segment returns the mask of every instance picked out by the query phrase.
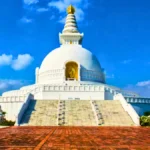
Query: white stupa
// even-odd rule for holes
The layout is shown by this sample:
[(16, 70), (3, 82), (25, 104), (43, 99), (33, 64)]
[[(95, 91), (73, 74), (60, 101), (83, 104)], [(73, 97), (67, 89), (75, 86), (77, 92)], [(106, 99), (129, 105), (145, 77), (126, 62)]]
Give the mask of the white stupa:
[(59, 48), (55, 49), (48, 54), (44, 59), (40, 67), (36, 69), (36, 84), (51, 84), (72, 85), (80, 85), (83, 83), (88, 84), (88, 82), (106, 83), (105, 82), (105, 76), (99, 62), (95, 56), (89, 51), (86, 49), (82, 47), (82, 44), (83, 34), (79, 33), (77, 26), (75, 17), (74, 13), (74, 9), (71, 5), (68, 9), (68, 14), (66, 19), (66, 23), (62, 33), (59, 34), (59, 38), (61, 46)]
[[(36, 80), (35, 84), (23, 87), (18, 90), (11, 91), (3, 93), (0, 99), (0, 104), (5, 111), (8, 112), (8, 118), (15, 120), (15, 118), (18, 114), (23, 104), (27, 103), (28, 95), (31, 94), (33, 95), (34, 99), (39, 100), (113, 100), (116, 95), (120, 93), (123, 97), (127, 97), (138, 98), (137, 102), (140, 102), (139, 95), (135, 93), (121, 90), (121, 89), (113, 86), (107, 85), (105, 81), (105, 76), (104, 71), (95, 55), (88, 50), (82, 47), (83, 33), (81, 34), (78, 29), (74, 13), (75, 11), (74, 6), (69, 6), (67, 10), (68, 13), (63, 31), (59, 35), (60, 47), (53, 50), (45, 57), (41, 64), (41, 66), (36, 68), (35, 75)], [(128, 98), (127, 101), (129, 102), (133, 100)], [(145, 100), (143, 103), (147, 102)]]

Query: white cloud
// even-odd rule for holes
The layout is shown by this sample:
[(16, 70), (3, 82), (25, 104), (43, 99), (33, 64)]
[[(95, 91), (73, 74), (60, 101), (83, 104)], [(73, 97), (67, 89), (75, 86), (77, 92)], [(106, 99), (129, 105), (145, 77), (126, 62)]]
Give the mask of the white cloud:
[(22, 82), (19, 80), (13, 80), (9, 79), (11, 80), (5, 79), (4, 80), (0, 80), (0, 90), (5, 90), (11, 87), (14, 87), (22, 85)]
[(139, 82), (135, 85), (128, 85), (123, 89), (129, 90), (134, 92), (138, 92), (137, 93), (141, 95), (139, 96), (146, 97), (150, 97), (150, 80), (146, 81)]
[(15, 70), (20, 70), (25, 68), (31, 64), (33, 60), (32, 56), (31, 56), (28, 54), (24, 54), (22, 55), (18, 55), (17, 59), (13, 60), (12, 64), (12, 68)]
[[(38, 3), (40, 1), (38, 0), (23, 0), (25, 8), (24, 6), (24, 8), (29, 11), (30, 11), (34, 10), (32, 6), (33, 5)], [(29, 18), (28, 18), (25, 16), (23, 17), (19, 20), (23, 23), (32, 23), (33, 21), (33, 19)], [(40, 10), (39, 9), (39, 11), (40, 11)], [(27, 14), (27, 13), (26, 12), (26, 14)]]
[(20, 88), (23, 84), (20, 80), (13, 80), (9, 79), (11, 80), (6, 79), (4, 80), (0, 80), (0, 95), (4, 92), (10, 90), (12, 90)]
[(24, 4), (28, 5), (35, 4), (39, 2), (39, 0), (24, 0)]
[(23, 17), (21, 20), (21, 22), (25, 23), (29, 23), (33, 22), (33, 20), (26, 17)]
[(48, 5), (49, 7), (53, 7), (57, 8), (60, 12), (64, 12), (67, 6), (66, 5), (63, 1), (58, 1), (56, 2), (50, 2)]
[[(66, 8), (71, 4), (75, 7), (76, 11), (75, 13), (77, 21), (83, 21), (84, 19), (84, 14), (83, 7), (84, 9), (88, 8), (89, 5), (88, 0), (59, 0), (57, 1), (53, 1), (48, 4), (49, 7), (53, 7), (57, 9), (60, 13), (64, 13), (66, 12)], [(59, 22), (62, 23), (64, 23), (65, 18), (64, 20), (64, 18), (60, 18)]]
[(49, 10), (48, 8), (39, 8), (38, 7), (37, 12), (45, 12)]
[(72, 4), (74, 4), (72, 5), (80, 3), (84, 0), (64, 0), (65, 3), (69, 5)]
[(125, 60), (120, 63), (126, 64), (129, 64), (132, 60)]
[(4, 92), (6, 91), (18, 89), (23, 86), (26, 85), (30, 84), (29, 83), (29, 81), (20, 80), (6, 79), (0, 79), (0, 95)]
[(140, 87), (145, 86), (149, 86), (150, 88), (150, 80), (146, 81), (139, 82), (138, 81), (137, 86), (142, 86)]
[(84, 19), (84, 13), (82, 9), (78, 8), (76, 8), (76, 14), (75, 12), (76, 18), (78, 21), (83, 21)]
[(10, 66), (15, 70), (20, 70), (25, 68), (31, 64), (33, 60), (33, 57), (29, 54), (19, 54), (16, 59), (11, 55), (2, 54), (0, 57), (0, 66), (4, 66), (6, 65)]
[(0, 66), (6, 65), (10, 65), (12, 61), (12, 55), (10, 55), (2, 54), (0, 57)]
[[(36, 12), (40, 12), (40, 13), (49, 11), (49, 9), (50, 8), (56, 8), (54, 9), (58, 10), (61, 16), (63, 15), (63, 19), (62, 17), (59, 18), (58, 16), (58, 22), (63, 23), (65, 22), (66, 14), (66, 8), (71, 4), (75, 7), (76, 11), (75, 13), (76, 19), (79, 23), (80, 22), (84, 20), (85, 13), (84, 12), (85, 8), (86, 10), (89, 6), (89, 0), (53, 0), (49, 1), (48, 5), (49, 8), (45, 8), (47, 7), (46, 6), (39, 8), (40, 7), (36, 4), (41, 0), (24, 0), (24, 4), (26, 4), (26, 11), (32, 12), (31, 11), (31, 10), (35, 11), (36, 9)], [(33, 19), (30, 19), (26, 17), (24, 17), (20, 20), (24, 23), (29, 23), (33, 22)]]

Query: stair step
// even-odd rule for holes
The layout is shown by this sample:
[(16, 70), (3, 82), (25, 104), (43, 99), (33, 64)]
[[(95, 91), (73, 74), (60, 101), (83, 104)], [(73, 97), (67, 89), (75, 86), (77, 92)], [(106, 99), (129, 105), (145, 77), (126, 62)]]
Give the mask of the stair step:
[[(132, 120), (128, 114), (123, 108), (120, 102), (121, 101), (114, 100), (110, 101), (102, 100), (96, 100), (91, 102), (90, 100), (38, 100), (31, 100), (31, 101), (28, 108), (25, 113), (22, 120), (21, 125), (42, 126), (53, 126), (57, 125), (66, 126), (111, 126), (124, 126), (122, 125), (129, 126), (134, 125), (133, 121)], [(94, 109), (93, 111), (93, 107), (94, 105)], [(98, 118), (98, 123), (97, 121)]]

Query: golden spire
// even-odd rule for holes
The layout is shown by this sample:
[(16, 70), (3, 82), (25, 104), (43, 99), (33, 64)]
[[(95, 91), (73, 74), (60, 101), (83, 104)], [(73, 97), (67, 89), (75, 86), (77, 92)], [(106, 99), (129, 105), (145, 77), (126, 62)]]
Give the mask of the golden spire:
[(74, 14), (75, 13), (75, 9), (71, 4), (69, 7), (68, 5), (67, 12), (69, 14)]

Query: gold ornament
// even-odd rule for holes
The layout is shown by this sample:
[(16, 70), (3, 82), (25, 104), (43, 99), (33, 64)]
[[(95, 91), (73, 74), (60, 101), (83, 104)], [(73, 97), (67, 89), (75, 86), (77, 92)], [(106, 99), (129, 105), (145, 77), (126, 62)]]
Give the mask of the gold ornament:
[(71, 4), (69, 7), (68, 5), (67, 12), (69, 14), (74, 14), (75, 13), (75, 9)]

